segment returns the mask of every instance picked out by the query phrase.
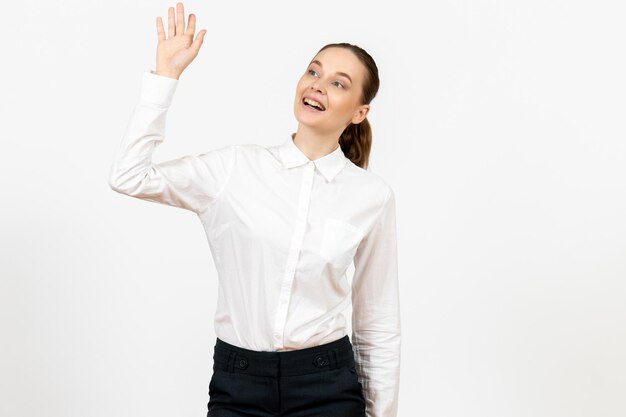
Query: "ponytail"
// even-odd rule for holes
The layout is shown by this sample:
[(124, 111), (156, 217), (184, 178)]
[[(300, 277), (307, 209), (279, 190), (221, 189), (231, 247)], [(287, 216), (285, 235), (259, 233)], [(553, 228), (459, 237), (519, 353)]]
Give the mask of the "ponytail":
[(349, 159), (356, 165), (364, 169), (367, 169), (369, 160), (369, 156), (371, 148), (372, 138), (372, 132), (371, 127), (367, 118), (358, 124), (351, 123), (342, 133), (339, 139), (339, 144), (345, 156)]

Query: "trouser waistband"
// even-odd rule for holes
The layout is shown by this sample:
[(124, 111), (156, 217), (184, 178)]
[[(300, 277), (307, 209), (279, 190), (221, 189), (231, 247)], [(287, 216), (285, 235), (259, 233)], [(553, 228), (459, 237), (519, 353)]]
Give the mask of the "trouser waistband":
[(355, 363), (353, 347), (347, 334), (339, 340), (320, 345), (297, 350), (283, 351), (255, 351), (230, 344), (218, 338), (214, 347), (213, 364), (213, 370), (218, 369), (234, 373), (243, 373), (260, 376), (286, 376), (307, 374), (345, 367), (353, 367)]

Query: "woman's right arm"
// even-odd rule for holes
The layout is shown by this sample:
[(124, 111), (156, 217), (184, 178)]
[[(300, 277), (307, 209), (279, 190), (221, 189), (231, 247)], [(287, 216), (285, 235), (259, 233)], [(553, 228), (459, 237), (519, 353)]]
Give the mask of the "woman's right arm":
[(234, 167), (237, 146), (233, 144), (198, 155), (188, 155), (180, 158), (160, 163), (152, 163), (152, 155), (156, 147), (164, 141), (166, 115), (173, 98), (181, 73), (197, 55), (200, 48), (205, 30), (201, 31), (194, 42), (195, 16), (191, 13), (187, 29), (184, 28), (184, 11), (182, 3), (177, 3), (177, 22), (174, 18), (174, 7), (169, 8), (168, 38), (166, 40), (161, 18), (157, 17), (157, 28), (158, 40), (156, 71), (144, 71), (139, 102), (133, 112), (109, 172), (109, 185), (114, 191), (134, 197), (187, 209), (199, 213), (220, 195)]
[(155, 148), (163, 142), (165, 134), (166, 116), (178, 83), (176, 79), (145, 71), (143, 75), (139, 102), (134, 109), (110, 169), (108, 182), (111, 188), (117, 192), (130, 196), (146, 200), (183, 208), (198, 213), (202, 211), (220, 195), (234, 167), (237, 145), (230, 145), (209, 151), (199, 155), (191, 155), (155, 164), (151, 159)]

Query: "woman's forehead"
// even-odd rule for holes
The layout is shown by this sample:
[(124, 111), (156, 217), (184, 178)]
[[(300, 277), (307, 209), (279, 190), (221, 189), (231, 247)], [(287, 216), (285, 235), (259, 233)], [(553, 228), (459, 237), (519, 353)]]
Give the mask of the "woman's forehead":
[(333, 73), (338, 72), (343, 72), (349, 74), (353, 81), (361, 78), (361, 73), (363, 70), (362, 65), (356, 56), (350, 51), (343, 48), (334, 48), (330, 47), (320, 52), (313, 58), (311, 62), (318, 61), (322, 68)]

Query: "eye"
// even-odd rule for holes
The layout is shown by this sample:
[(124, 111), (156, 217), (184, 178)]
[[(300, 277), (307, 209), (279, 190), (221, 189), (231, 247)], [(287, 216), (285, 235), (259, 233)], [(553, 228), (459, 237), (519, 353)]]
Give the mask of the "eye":
[(315, 71), (311, 69), (307, 72), (310, 74), (312, 72), (316, 73), (315, 72)]
[(334, 82), (337, 84), (340, 84), (338, 85), (342, 87), (340, 88), (346, 88), (342, 85), (344, 84), (342, 84), (338, 81)]

